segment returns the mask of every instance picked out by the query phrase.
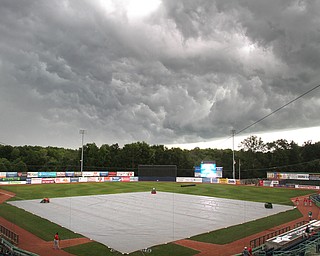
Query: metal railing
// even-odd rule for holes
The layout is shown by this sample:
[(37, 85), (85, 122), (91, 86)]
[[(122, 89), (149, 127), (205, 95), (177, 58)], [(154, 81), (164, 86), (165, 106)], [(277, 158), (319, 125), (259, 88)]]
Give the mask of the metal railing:
[(264, 244), (266, 240), (270, 239), (271, 238), (286, 232), (290, 230), (291, 229), (290, 226), (288, 226), (283, 228), (267, 234), (260, 237), (254, 239), (250, 241), (250, 246), (251, 248), (255, 248), (260, 246)]
[(11, 230), (1, 225), (0, 226), (0, 236), (5, 238), (11, 242), (17, 245), (19, 242), (19, 235), (14, 232)]
[(0, 241), (0, 245), (2, 246), (12, 254), (9, 255), (18, 256), (39, 256), (39, 255), (19, 248), (14, 245), (5, 239), (3, 238), (1, 238)]

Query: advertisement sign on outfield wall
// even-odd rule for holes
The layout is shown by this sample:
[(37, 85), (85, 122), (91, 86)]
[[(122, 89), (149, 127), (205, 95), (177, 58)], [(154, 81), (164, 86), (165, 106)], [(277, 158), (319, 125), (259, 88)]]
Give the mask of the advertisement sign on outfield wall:
[(62, 178), (55, 178), (55, 183), (70, 183), (70, 178), (69, 177), (66, 177)]
[(55, 172), (38, 172), (38, 177), (41, 178), (53, 178), (57, 177), (57, 173)]
[(202, 178), (202, 183), (211, 183), (211, 178)]
[(106, 171), (104, 172), (100, 172), (100, 176), (103, 177), (107, 177), (108, 176), (108, 172)]
[(176, 177), (176, 182), (193, 182), (200, 183), (202, 182), (202, 178), (185, 177), (184, 177)]
[(21, 177), (10, 177), (6, 178), (0, 178), (0, 181), (20, 181), (21, 179)]
[(126, 177), (130, 176), (134, 176), (134, 172), (117, 172), (116, 176), (121, 177), (126, 176)]
[(31, 184), (41, 184), (42, 182), (42, 178), (32, 178), (31, 180)]
[(38, 172), (27, 172), (27, 177), (33, 178), (37, 178), (38, 176)]
[(68, 172), (65, 172), (65, 176), (68, 177), (74, 177), (74, 175), (75, 177), (74, 172), (70, 171), (66, 171)]
[(320, 180), (320, 174), (309, 174), (309, 179), (312, 180)]
[(219, 181), (220, 184), (228, 184), (228, 179), (226, 178), (220, 178)]
[(236, 182), (236, 179), (228, 179), (227, 183), (230, 184), (234, 184), (235, 186)]
[(272, 172), (267, 172), (267, 178), (270, 179), (285, 179), (302, 180), (309, 180), (311, 174), (305, 173), (290, 173)]
[(17, 177), (17, 175), (18, 177), (17, 172), (7, 172), (6, 174), (6, 178), (15, 177)]
[(79, 182), (87, 182), (87, 177), (79, 177)]
[(82, 176), (85, 177), (93, 177), (93, 175), (94, 177), (93, 172), (82, 172)]
[(121, 181), (124, 182), (130, 182), (130, 177), (126, 176), (128, 177), (121, 177)]
[(139, 180), (139, 178), (137, 177), (130, 177), (130, 182), (138, 182)]
[(55, 183), (55, 179), (53, 178), (42, 178), (42, 184), (50, 184)]
[(88, 177), (87, 180), (89, 182), (101, 182), (101, 178), (99, 177)]
[(211, 183), (219, 183), (219, 178), (211, 178)]

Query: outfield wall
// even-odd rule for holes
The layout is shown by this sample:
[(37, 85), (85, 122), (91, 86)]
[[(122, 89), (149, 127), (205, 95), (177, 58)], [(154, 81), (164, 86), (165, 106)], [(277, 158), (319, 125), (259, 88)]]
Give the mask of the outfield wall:
[(19, 172), (0, 172), (0, 184), (6, 185), (13, 184), (42, 184), (65, 183), (90, 182), (126, 182), (149, 181), (166, 181), (186, 183), (209, 183), (232, 184), (240, 184), (238, 180), (233, 179), (221, 178), (207, 178), (185, 177), (138, 177), (134, 176), (134, 172), (111, 172), (105, 171), (101, 172), (97, 171), (95, 172), (27, 172), (23, 173)]
[(149, 181), (167, 181), (183, 183), (212, 183), (216, 184), (243, 185), (255, 185), (267, 187), (284, 187), (319, 190), (320, 186), (295, 184), (284, 185), (280, 184), (279, 180), (240, 180), (224, 178), (212, 178), (190, 177), (168, 177), (168, 179), (165, 177), (138, 177), (134, 176), (134, 172), (127, 171), (121, 172), (116, 172), (100, 171), (90, 172), (85, 172), (0, 172), (0, 185), (29, 184), (49, 184), (58, 183), (99, 182), (126, 182)]

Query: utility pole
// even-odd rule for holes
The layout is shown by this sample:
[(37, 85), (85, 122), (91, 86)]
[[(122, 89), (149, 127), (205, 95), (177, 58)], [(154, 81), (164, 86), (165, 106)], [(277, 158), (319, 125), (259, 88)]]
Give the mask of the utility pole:
[(239, 168), (238, 166), (239, 170), (239, 182), (241, 178), (240, 177), (241, 170), (240, 172), (241, 168), (240, 157), (239, 159)]
[(81, 154), (81, 158), (80, 162), (81, 164), (81, 168), (80, 170), (82, 174), (83, 170), (83, 149), (84, 137), (85, 131), (84, 129), (80, 129), (79, 133), (82, 135), (82, 142), (81, 146), (82, 145)]
[(233, 146), (232, 150), (233, 154), (233, 160), (232, 164), (233, 170), (233, 179), (235, 179), (235, 162), (234, 147), (234, 140), (235, 132), (237, 132), (233, 129), (234, 130), (231, 130), (233, 141)]

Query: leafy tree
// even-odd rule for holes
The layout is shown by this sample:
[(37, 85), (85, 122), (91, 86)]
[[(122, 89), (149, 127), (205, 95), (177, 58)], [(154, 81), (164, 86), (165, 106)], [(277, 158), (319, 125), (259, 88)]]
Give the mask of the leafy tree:
[(11, 164), (9, 160), (5, 158), (0, 158), (0, 171), (3, 172), (11, 171)]
[(241, 143), (242, 146), (244, 151), (255, 152), (265, 152), (266, 150), (266, 146), (263, 142), (261, 138), (262, 137), (258, 138), (257, 136), (251, 136), (246, 139), (244, 139)]
[(27, 165), (19, 158), (15, 159), (12, 163), (12, 171), (23, 172), (27, 172), (28, 170)]

